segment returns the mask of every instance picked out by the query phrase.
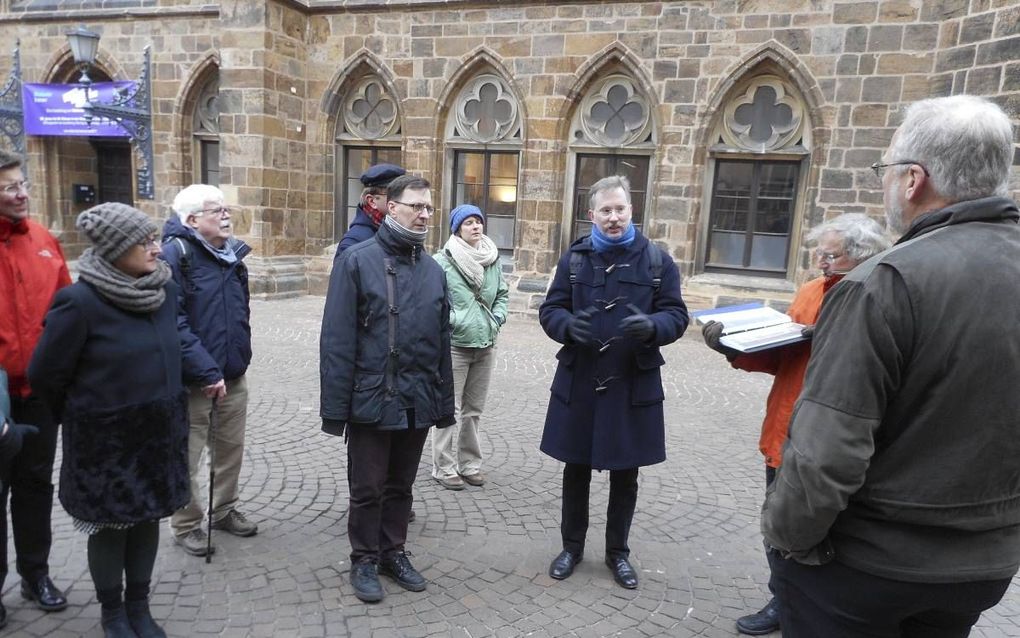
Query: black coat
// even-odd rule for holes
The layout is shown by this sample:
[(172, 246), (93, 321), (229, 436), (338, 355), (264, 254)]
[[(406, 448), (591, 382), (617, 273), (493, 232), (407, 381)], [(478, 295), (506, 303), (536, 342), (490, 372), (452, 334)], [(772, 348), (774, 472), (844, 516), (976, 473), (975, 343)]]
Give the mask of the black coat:
[(177, 290), (172, 281), (166, 285), (167, 299), (157, 311), (148, 315), (127, 312), (110, 303), (88, 284), (81, 281), (59, 291), (45, 320), (45, 326), (29, 367), (29, 378), (34, 392), (47, 402), (57, 418), (62, 420), (63, 459), (61, 468), (59, 498), (66, 511), (79, 520), (106, 523), (138, 523), (166, 516), (189, 502), (187, 395), (183, 387), (181, 345), (177, 328)]
[[(547, 297), (540, 309), (540, 322), (547, 335), (563, 345), (556, 356), (558, 360), (541, 445), (541, 451), (563, 462), (588, 465), (596, 469), (629, 469), (665, 461), (663, 403), (664, 395), (659, 368), (665, 363), (658, 347), (677, 341), (689, 323), (688, 311), (681, 297), (679, 272), (673, 260), (663, 251), (661, 285), (656, 292), (645, 238), (639, 231), (630, 246), (597, 254), (585, 238), (575, 241), (559, 263)], [(647, 344), (623, 335), (618, 324), (633, 312), (627, 306), (633, 305), (649, 316), (655, 325), (655, 337)], [(589, 345), (576, 345), (569, 339), (567, 329), (575, 312), (595, 308), (591, 321), (596, 343)], [(570, 281), (570, 253), (579, 252), (585, 257), (573, 285)]]
[(454, 399), (450, 345), (449, 304), (445, 272), (425, 251), (402, 242), (383, 224), (375, 237), (351, 247), (335, 262), (328, 288), (320, 340), (321, 412), (325, 432), (341, 434), (347, 422), (382, 429), (407, 429), (406, 408), (415, 409), (415, 428), (451, 425), (454, 421)]

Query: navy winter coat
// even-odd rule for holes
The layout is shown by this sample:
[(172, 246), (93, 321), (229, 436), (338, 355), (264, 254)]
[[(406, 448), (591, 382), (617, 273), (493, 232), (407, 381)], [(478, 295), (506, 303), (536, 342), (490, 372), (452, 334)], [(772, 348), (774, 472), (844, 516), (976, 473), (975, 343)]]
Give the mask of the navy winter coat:
[[(242, 260), (251, 252), (250, 246), (235, 238), (230, 238), (238, 261), (228, 265), (219, 259), (196, 237), (195, 230), (182, 224), (174, 215), (166, 221), (163, 232), (163, 258), (170, 266), (179, 289), (178, 305), (180, 310), (178, 325), (181, 332), (193, 334), (199, 343), (198, 347), (184, 353), (192, 367), (203, 370), (198, 385), (213, 384), (221, 379), (234, 380), (245, 374), (251, 360), (250, 298), (247, 269)], [(182, 272), (181, 247), (177, 237), (187, 246), (188, 273)]]
[(384, 430), (407, 429), (406, 409), (414, 408), (416, 429), (454, 424), (454, 394), (450, 345), (449, 300), (445, 272), (426, 252), (401, 241), (384, 224), (374, 238), (352, 247), (334, 265), (329, 284), (320, 338), (321, 415), (325, 432), (340, 435), (348, 422)]
[(189, 502), (187, 394), (182, 381), (196, 372), (182, 366), (182, 345), (177, 327), (177, 287), (172, 281), (166, 284), (167, 299), (155, 313), (143, 314), (127, 312), (106, 301), (92, 285), (80, 281), (59, 291), (45, 320), (45, 326), (28, 369), (30, 385), (62, 423), (63, 460), (61, 465), (59, 499), (69, 514), (83, 521), (137, 523), (165, 517)]
[(349, 228), (339, 243), (334, 258), (334, 264), (338, 259), (342, 252), (355, 245), (374, 237), (379, 227), (375, 224), (359, 203), (357, 207), (356, 215)]
[[(587, 237), (575, 241), (559, 263), (547, 297), (540, 309), (540, 322), (547, 335), (563, 345), (556, 356), (558, 360), (540, 450), (558, 460), (604, 470), (629, 469), (665, 461), (663, 402), (664, 395), (659, 368), (665, 363), (658, 347), (674, 342), (683, 334), (689, 322), (688, 311), (681, 297), (679, 270), (667, 253), (662, 253), (661, 285), (656, 293), (647, 250), (648, 240), (638, 231), (630, 246), (595, 254)], [(655, 337), (647, 344), (624, 335), (618, 324), (633, 312), (627, 306), (633, 305), (649, 316), (655, 326)], [(574, 344), (566, 332), (575, 312), (588, 309), (591, 313), (592, 332), (597, 341), (589, 345)], [(583, 254), (583, 263), (572, 286), (570, 279), (570, 253)]]

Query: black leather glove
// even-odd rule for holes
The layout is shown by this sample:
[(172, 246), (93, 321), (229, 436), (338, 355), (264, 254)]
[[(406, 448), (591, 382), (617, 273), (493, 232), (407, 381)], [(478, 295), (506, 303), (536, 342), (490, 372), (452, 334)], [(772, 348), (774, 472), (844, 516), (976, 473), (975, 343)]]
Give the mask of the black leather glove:
[(630, 307), (637, 311), (633, 314), (626, 317), (620, 322), (619, 327), (625, 335), (629, 336), (642, 343), (650, 341), (655, 337), (655, 327), (654, 323), (649, 316), (641, 312), (635, 308)]
[(804, 327), (801, 332), (802, 336), (808, 339), (813, 339), (813, 335), (815, 330), (815, 325), (810, 325)]
[(593, 340), (593, 336), (591, 328), (591, 313), (587, 310), (583, 310), (575, 313), (567, 327), (567, 334), (570, 339), (577, 344), (581, 345), (585, 345), (589, 343)]
[(7, 422), (7, 432), (0, 437), (0, 456), (5, 466), (9, 465), (10, 461), (19, 453), (22, 448), (24, 437), (37, 434), (39, 430), (36, 426), (23, 424), (18, 424), (11, 422)]

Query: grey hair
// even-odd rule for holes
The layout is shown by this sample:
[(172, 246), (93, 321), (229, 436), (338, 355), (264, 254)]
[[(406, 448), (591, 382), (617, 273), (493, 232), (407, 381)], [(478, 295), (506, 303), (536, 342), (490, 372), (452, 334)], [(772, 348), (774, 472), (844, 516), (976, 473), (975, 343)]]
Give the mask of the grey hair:
[[(1006, 197), (1013, 154), (1013, 135), (1011, 121), (999, 106), (985, 99), (967, 94), (918, 101), (910, 106), (889, 151), (889, 161), (909, 160), (919, 162), (928, 170), (933, 189), (941, 196), (953, 202), (966, 201), (997, 195)], [(896, 167), (901, 175), (909, 166)]]
[(892, 243), (879, 223), (875, 220), (862, 213), (847, 213), (834, 218), (810, 230), (806, 239), (812, 242), (817, 242), (824, 234), (832, 233), (841, 235), (844, 251), (855, 263), (860, 263), (889, 248)]
[(613, 175), (601, 179), (592, 184), (589, 191), (589, 205), (591, 210), (594, 210), (596, 196), (601, 192), (618, 189), (622, 189), (626, 196), (628, 203), (630, 203), (630, 183), (627, 177), (620, 175)]
[(179, 192), (173, 200), (172, 208), (182, 223), (186, 224), (188, 217), (202, 211), (207, 201), (224, 201), (224, 194), (220, 189), (214, 186), (203, 184), (192, 184)]
[(0, 170), (4, 170), (22, 167), (24, 163), (24, 157), (20, 154), (3, 149), (0, 149)]

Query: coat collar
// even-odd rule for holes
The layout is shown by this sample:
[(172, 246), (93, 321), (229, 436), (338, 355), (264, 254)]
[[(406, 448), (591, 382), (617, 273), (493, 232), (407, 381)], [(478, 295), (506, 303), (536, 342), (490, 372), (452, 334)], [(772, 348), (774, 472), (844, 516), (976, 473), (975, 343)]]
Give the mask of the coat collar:
[(1017, 223), (1020, 218), (1020, 213), (1015, 202), (1005, 197), (988, 197), (974, 200), (958, 202), (939, 210), (926, 213), (914, 220), (904, 234), (895, 244), (900, 244), (919, 236), (947, 226), (973, 222), (1008, 222)]
[(6, 217), (0, 216), (0, 241), (7, 241), (13, 234), (25, 234), (29, 230), (27, 218), (15, 221)]

